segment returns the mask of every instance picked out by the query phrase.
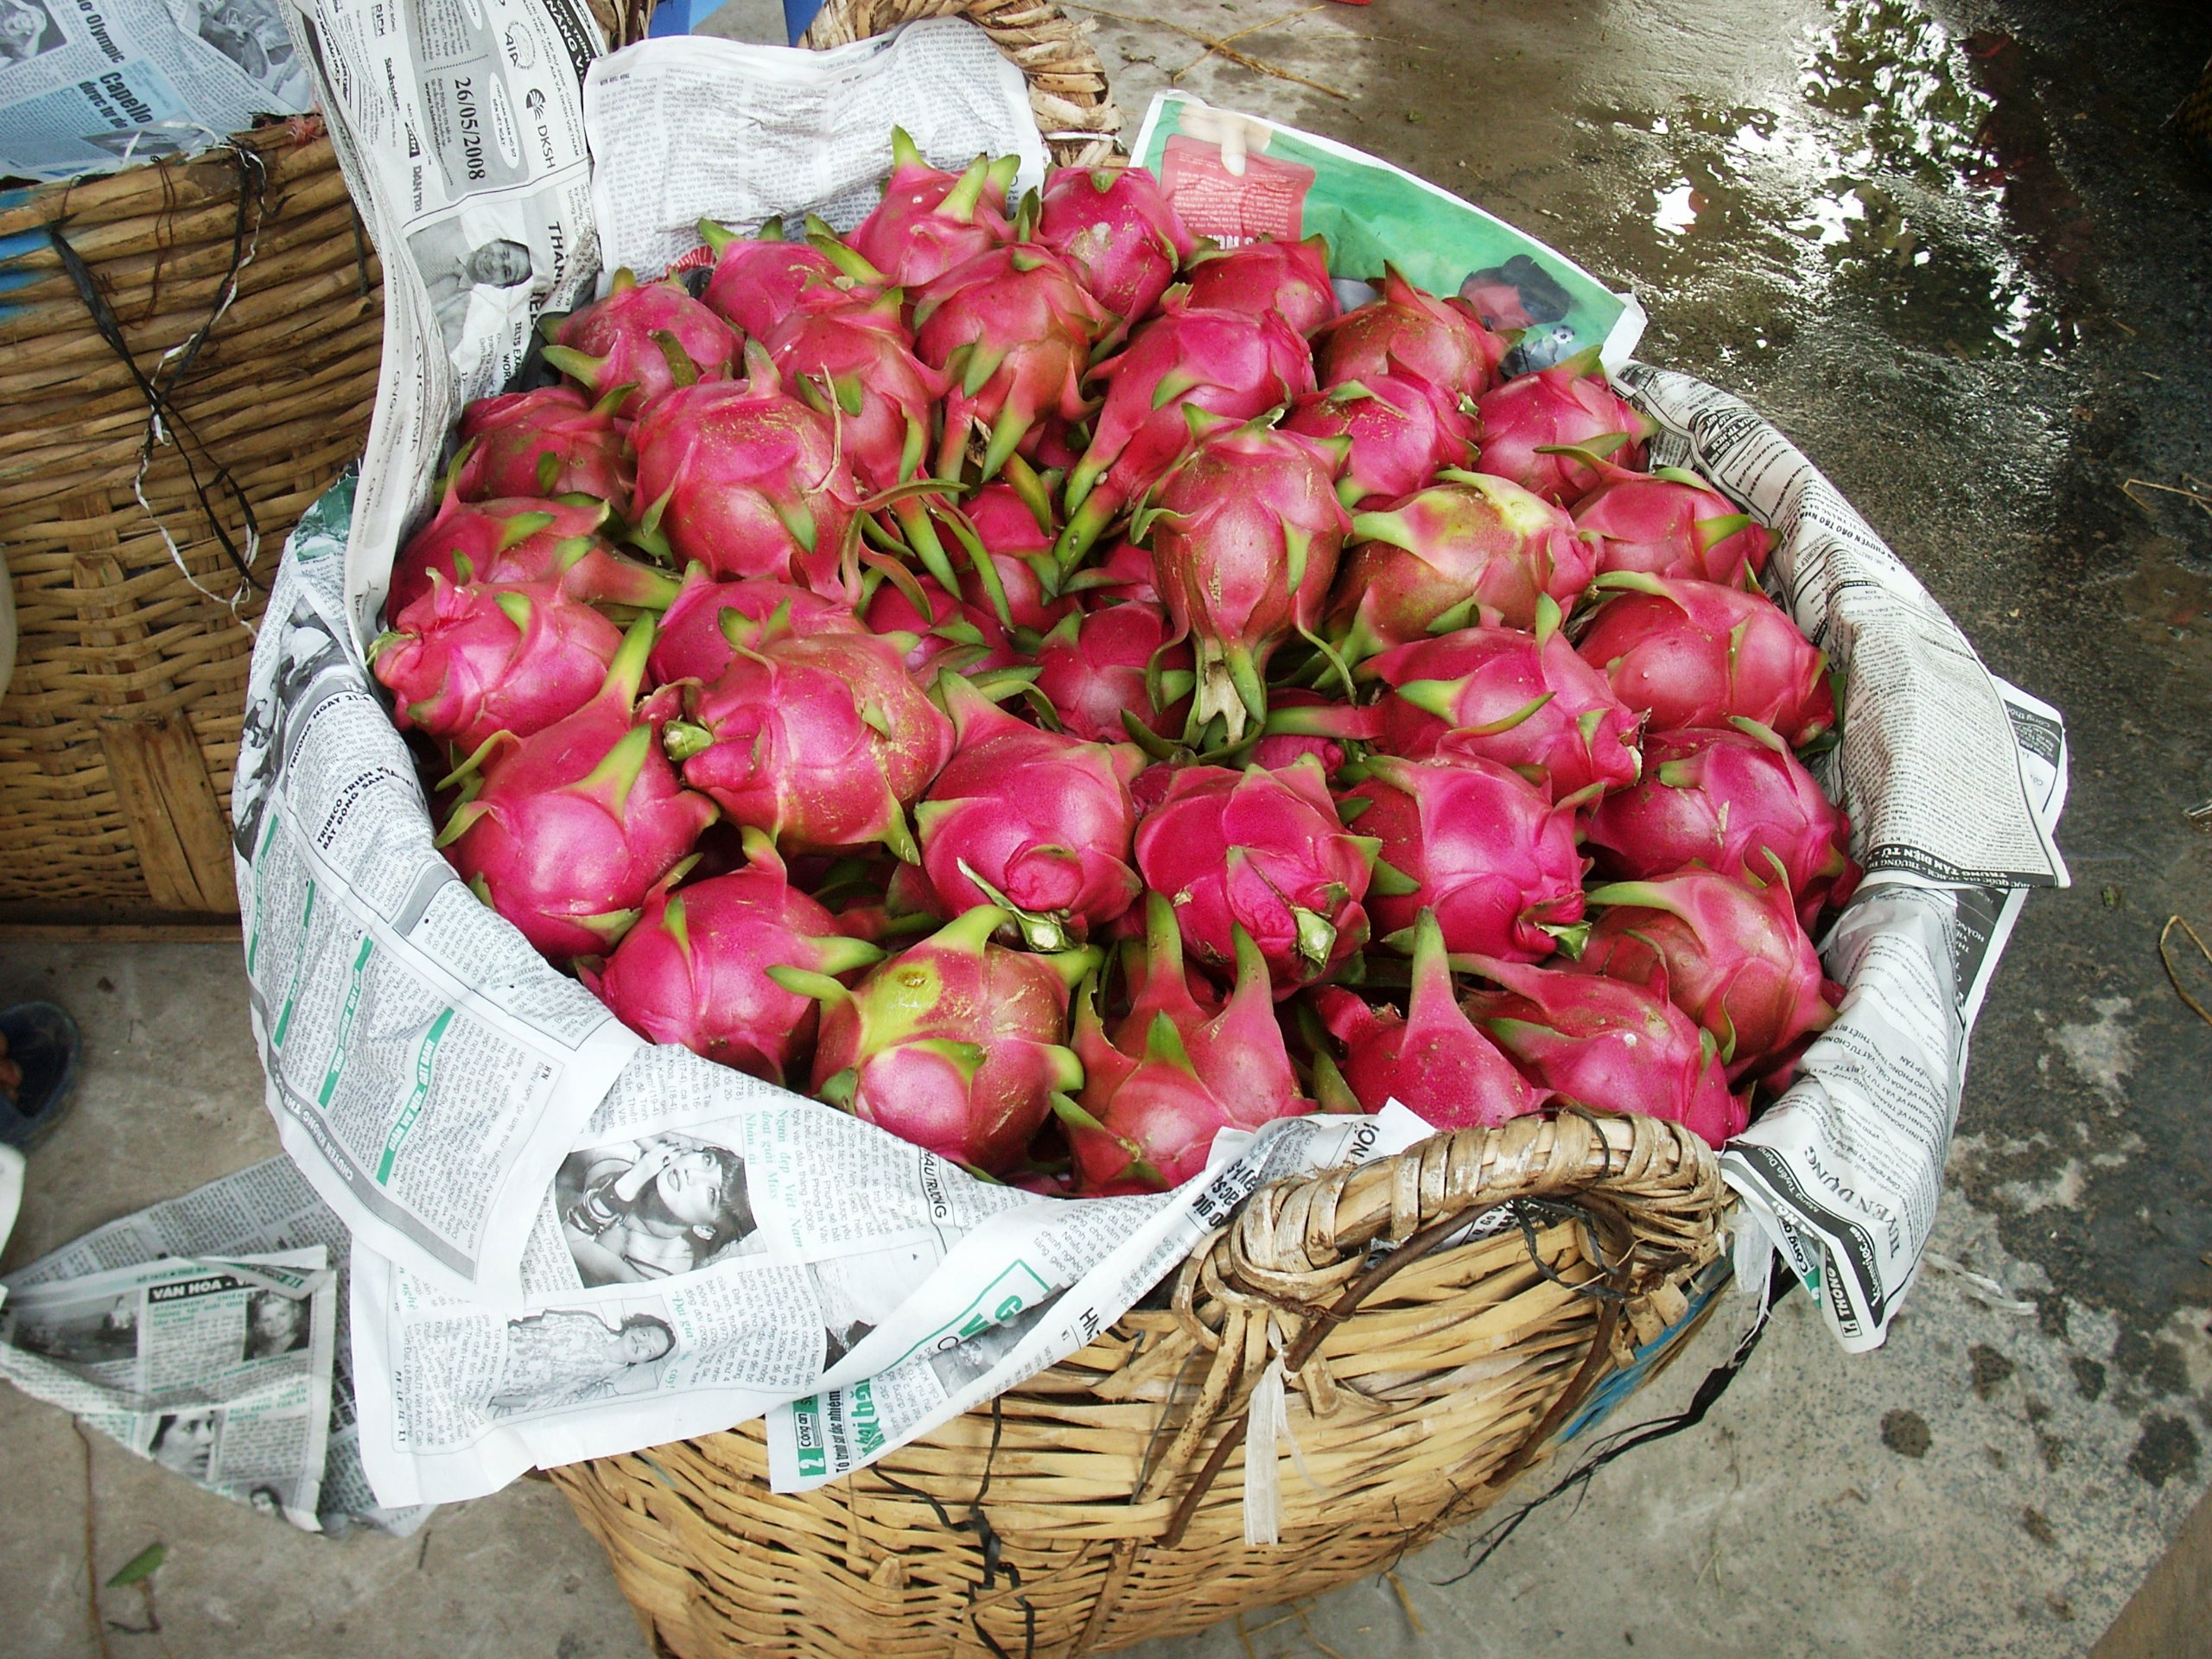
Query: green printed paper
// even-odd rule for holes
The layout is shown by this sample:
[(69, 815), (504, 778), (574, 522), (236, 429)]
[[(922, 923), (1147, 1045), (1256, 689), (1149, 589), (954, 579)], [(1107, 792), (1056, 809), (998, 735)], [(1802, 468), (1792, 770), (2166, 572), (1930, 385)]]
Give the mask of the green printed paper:
[[(1332, 276), (1376, 282), (1387, 259), (1416, 285), (1441, 296), (1463, 295), (1495, 329), (1523, 331), (1505, 366), (1510, 373), (1547, 366), (1588, 346), (1599, 345), (1609, 370), (1627, 359), (1643, 330), (1643, 314), (1632, 297), (1619, 296), (1553, 249), (1433, 184), (1336, 142), (1170, 93), (1156, 97), (1133, 148), (1134, 157), (1157, 175), (1192, 232), (1228, 245), (1263, 238), (1326, 238)], [(1243, 153), (1241, 175), (1224, 161), (1224, 143)]]

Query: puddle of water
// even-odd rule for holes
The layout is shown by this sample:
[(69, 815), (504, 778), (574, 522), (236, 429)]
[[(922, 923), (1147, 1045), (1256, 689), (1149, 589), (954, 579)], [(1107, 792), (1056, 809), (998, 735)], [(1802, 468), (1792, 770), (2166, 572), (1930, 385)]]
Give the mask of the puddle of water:
[(1990, 135), (2003, 130), (1999, 103), (1975, 79), (1987, 48), (1956, 37), (1915, 0), (1836, 0), (1830, 19), (1806, 37), (1796, 84), (1764, 106), (1676, 107), (1661, 113), (1600, 111), (1618, 133), (1646, 135), (1649, 206), (1624, 213), (1611, 228), (1625, 265), (1670, 306), (1713, 299), (1774, 334), (1787, 329), (1745, 295), (1746, 285), (1773, 289), (1773, 309), (1798, 313), (1846, 294), (1864, 301), (1900, 340), (1967, 357), (2045, 350), (2063, 338), (2054, 292), (2015, 251), (2006, 212), (2018, 193), (2018, 165), (1999, 156)]

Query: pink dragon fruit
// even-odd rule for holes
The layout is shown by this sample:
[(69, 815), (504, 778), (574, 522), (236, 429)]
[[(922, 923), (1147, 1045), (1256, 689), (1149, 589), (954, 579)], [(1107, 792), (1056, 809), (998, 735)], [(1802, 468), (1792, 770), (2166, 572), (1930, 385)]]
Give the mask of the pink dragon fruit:
[(841, 306), (855, 300), (867, 301), (881, 290), (880, 276), (842, 247), (824, 248), (763, 233), (754, 238), (742, 238), (709, 219), (701, 219), (697, 229), (717, 258), (701, 302), (746, 335), (764, 339), (803, 308)]
[(848, 598), (844, 543), (860, 503), (831, 421), (781, 388), (777, 372), (763, 349), (747, 346), (747, 380), (679, 388), (658, 400), (632, 429), (638, 466), (634, 516), (648, 544), (658, 540), (677, 558), (701, 563), (717, 576), (787, 581), (828, 597)]
[(1819, 958), (1797, 918), (1789, 889), (1778, 882), (1768, 886), (1693, 868), (1656, 880), (1602, 885), (1587, 896), (1602, 912), (1591, 931), (1579, 970), (1630, 981), (1668, 999), (1713, 1036), (1732, 1084), (1766, 1071), (1811, 1033), (1825, 1028), (1834, 1018)]
[(607, 501), (628, 499), (630, 470), (624, 429), (604, 404), (592, 404), (572, 386), (550, 386), (476, 400), (464, 410), (459, 434), (466, 452), (455, 473), (454, 493), (462, 501), (582, 494)]
[(861, 625), (845, 605), (789, 584), (761, 579), (736, 582), (715, 581), (702, 565), (690, 565), (677, 595), (664, 614), (648, 666), (655, 684), (689, 679), (712, 681), (726, 669), (741, 643), (753, 643), (763, 627), (799, 634), (861, 632)]
[(1709, 1036), (1661, 996), (1628, 982), (1503, 961), (1478, 961), (1476, 969), (1504, 989), (1471, 995), (1466, 1010), (1534, 1082), (1570, 1102), (1592, 1109), (1649, 1116), (1681, 1123), (1717, 1148), (1747, 1126), (1746, 1103), (1732, 1094)]
[(599, 691), (584, 707), (528, 737), (490, 739), (448, 783), (464, 783), (464, 796), (438, 839), (448, 860), (482, 901), (515, 925), (541, 953), (556, 959), (606, 952), (635, 920), (649, 891), (683, 860), (717, 812), (711, 800), (681, 787), (657, 740), (675, 704), (665, 690), (639, 704), (636, 699), (654, 632), (650, 619), (641, 619), (626, 634)]
[[(1007, 477), (1019, 476), (1019, 484), (1001, 480), (982, 485), (958, 509), (942, 507), (944, 517), (967, 559), (955, 582), (963, 604), (978, 612), (988, 610), (1001, 629), (1042, 635), (1075, 607), (1073, 596), (1055, 592), (1058, 571), (1049, 553), (1053, 535), (1051, 505), (1044, 482), (1018, 455), (1010, 459)], [(1027, 652), (1034, 642), (1024, 638), (1022, 646)]]
[(1308, 756), (1280, 771), (1192, 766), (1174, 772), (1163, 800), (1141, 821), (1134, 844), (1144, 884), (1172, 899), (1185, 942), (1201, 961), (1220, 968), (1233, 960), (1232, 928), (1242, 925), (1256, 941), (1280, 998), (1324, 976), (1364, 944), (1368, 932), (1365, 899), (1377, 842), (1342, 828), (1318, 761)]
[[(1272, 1005), (1267, 963), (1244, 928), (1233, 926), (1230, 943), (1236, 967), (1236, 989), (1210, 1019), (1187, 993), (1179, 954), (1174, 955), (1175, 922), (1160, 915), (1166, 901), (1155, 893), (1148, 899), (1147, 991), (1156, 984), (1181, 991), (1148, 1011), (1143, 1001), (1110, 1039), (1090, 994), (1078, 1002), (1074, 1048), (1085, 1072), (1080, 1101), (1056, 1100), (1074, 1154), (1079, 1192), (1092, 1195), (1163, 1190), (1203, 1171), (1215, 1135), (1223, 1128), (1255, 1129), (1274, 1119), (1311, 1112), (1313, 1103), (1302, 1097)], [(1148, 1012), (1142, 1029), (1130, 1029)]]
[(1379, 508), (1419, 491), (1443, 468), (1464, 469), (1472, 465), (1479, 429), (1473, 417), (1452, 397), (1424, 379), (1380, 374), (1369, 380), (1350, 381), (1300, 397), (1283, 423), (1283, 429), (1316, 439), (1348, 439), (1351, 449), (1338, 487), (1348, 508)]
[(1294, 633), (1310, 636), (1320, 619), (1350, 520), (1333, 491), (1338, 457), (1315, 442), (1253, 423), (1208, 437), (1185, 456), (1148, 496), (1135, 533), (1150, 544), (1160, 591), (1175, 636), (1193, 643), (1198, 681), (1185, 734), (1194, 738), (1217, 715), (1224, 723), (1227, 742), (1239, 741), (1248, 721), (1263, 721), (1267, 710), (1264, 673), (1274, 650)]
[(1586, 660), (1604, 671), (1624, 704), (1649, 715), (1655, 728), (1715, 727), (1739, 716), (1770, 727), (1794, 747), (1802, 746), (1833, 727), (1835, 711), (1825, 656), (1764, 594), (1702, 582), (1665, 579), (1624, 570), (1599, 578), (1597, 587), (1614, 595), (1599, 607), (1576, 647)]
[(1603, 875), (1633, 881), (1664, 876), (1696, 864), (1726, 875), (1765, 879), (1778, 863), (1808, 930), (1826, 906), (1843, 903), (1863, 874), (1848, 853), (1849, 823), (1777, 734), (1753, 722), (1738, 721), (1729, 728), (1649, 733), (1644, 739), (1644, 772), (1641, 783), (1608, 796), (1589, 814), (1585, 834)]
[(1192, 308), (1230, 310), (1253, 316), (1280, 315), (1301, 334), (1310, 336), (1338, 316), (1340, 307), (1327, 270), (1328, 249), (1325, 238), (1317, 236), (1300, 241), (1263, 240), (1202, 254), (1189, 268), (1187, 304)]
[(740, 341), (722, 321), (671, 278), (640, 285), (627, 270), (618, 270), (608, 296), (573, 313), (557, 330), (557, 343), (544, 347), (545, 361), (603, 398), (624, 385), (631, 388), (613, 410), (624, 419), (636, 419), (649, 405), (676, 386), (728, 378), (737, 354)]
[(1186, 963), (1173, 908), (1162, 894), (1146, 893), (1141, 912), (1132, 910), (1130, 918), (1141, 924), (1123, 938), (1119, 950), (1128, 1008), (1120, 1017), (1106, 1021), (1106, 1034), (1114, 1044), (1125, 1049), (1141, 1047), (1155, 1017), (1165, 1014), (1185, 1039), (1220, 1013), (1226, 999), (1205, 973)]
[(1363, 764), (1364, 777), (1343, 797), (1357, 828), (1381, 841), (1366, 904), (1375, 924), (1400, 949), (1411, 944), (1409, 930), (1423, 908), (1434, 911), (1449, 950), (1518, 961), (1535, 961), (1553, 953), (1559, 934), (1573, 934), (1585, 910), (1581, 880), (1586, 866), (1577, 847), (1573, 810), (1553, 805), (1539, 790), (1505, 766), (1475, 756), (1441, 756), (1421, 763), (1376, 755)]
[(1395, 647), (1364, 663), (1361, 673), (1393, 689), (1376, 706), (1382, 747), (1390, 753), (1417, 760), (1440, 753), (1479, 755), (1510, 766), (1560, 803), (1580, 803), (1593, 793), (1633, 783), (1640, 773), (1637, 717), (1614, 695), (1606, 679), (1576, 654), (1559, 629), (1559, 610), (1546, 596), (1533, 634), (1501, 627), (1465, 629)]
[(1062, 571), (1071, 571), (1117, 512), (1160, 479), (1192, 443), (1193, 427), (1205, 415), (1247, 422), (1313, 389), (1313, 364), (1304, 340), (1278, 313), (1256, 318), (1233, 311), (1192, 309), (1170, 293), (1157, 316), (1138, 331), (1128, 348), (1093, 372), (1109, 383), (1088, 448), (1069, 475), (1065, 495), (1071, 517), (1054, 548)]
[(1131, 784), (1131, 796), (1141, 821), (1162, 804), (1174, 779), (1187, 766), (1187, 762), (1169, 760), (1158, 762), (1147, 766)]
[(1130, 722), (1160, 738), (1182, 731), (1196, 675), (1188, 641), (1168, 642), (1168, 620), (1160, 606), (1133, 601), (1107, 606), (1085, 614), (1071, 611), (1043, 638), (1036, 654), (1038, 690), (1052, 703), (1065, 732), (1093, 742), (1116, 742), (1128, 735)]
[(1274, 771), (1293, 764), (1302, 755), (1313, 755), (1326, 774), (1332, 776), (1347, 763), (1347, 742), (1372, 741), (1382, 732), (1380, 711), (1373, 707), (1359, 708), (1342, 703), (1315, 691), (1294, 688), (1272, 691), (1262, 735), (1250, 751), (1249, 762)]
[(922, 360), (946, 374), (954, 387), (945, 406), (937, 469), (940, 476), (957, 477), (971, 430), (985, 435), (982, 477), (993, 478), (1019, 448), (1034, 454), (1038, 422), (1046, 415), (1073, 421), (1088, 411), (1080, 386), (1092, 346), (1110, 325), (1110, 319), (1065, 262), (1040, 247), (1026, 244), (993, 249), (946, 272), (916, 308), (916, 348)]
[(1599, 468), (1601, 482), (1577, 503), (1573, 514), (1579, 532), (1595, 538), (1599, 572), (1639, 571), (1663, 577), (1698, 579), (1738, 587), (1751, 587), (1764, 568), (1770, 548), (1769, 533), (1694, 474), (1679, 468), (1662, 468), (1649, 474), (1604, 465)]
[(1149, 550), (1125, 539), (1116, 543), (1108, 553), (1061, 583), (1062, 592), (1084, 594), (1089, 602), (1137, 601), (1155, 605), (1160, 604), (1155, 563)]
[(397, 619), (429, 592), (433, 573), (454, 587), (481, 582), (502, 586), (556, 583), (572, 599), (658, 610), (671, 604), (678, 588), (674, 577), (617, 555), (599, 535), (610, 517), (607, 505), (518, 498), (465, 504), (448, 487), (436, 516), (409, 541), (394, 563), (385, 606), (387, 615)]
[(1130, 166), (1116, 168), (1062, 168), (1050, 175), (1043, 194), (1037, 238), (1076, 270), (1088, 291), (1109, 312), (1130, 325), (1145, 318), (1173, 281), (1179, 264), (1192, 257), (1193, 241), (1149, 169)]
[(918, 857), (903, 809), (919, 797), (951, 753), (952, 727), (904, 666), (895, 644), (867, 633), (824, 633), (764, 640), (757, 648), (741, 651), (719, 679), (690, 693), (688, 720), (671, 723), (669, 752), (683, 764), (686, 782), (714, 797), (734, 823), (762, 829), (792, 850), (885, 842), (910, 861)]
[(973, 607), (947, 592), (934, 578), (925, 575), (899, 582), (886, 581), (875, 589), (861, 615), (867, 631), (894, 643), (908, 671), (924, 683), (933, 683), (940, 670), (967, 675), (1019, 664), (1020, 658), (1006, 630), (989, 610)]
[(1438, 482), (1384, 511), (1363, 512), (1352, 519), (1353, 547), (1340, 572), (1326, 629), (1339, 652), (1353, 663), (1385, 649), (1476, 624), (1533, 629), (1541, 598), (1549, 597), (1563, 613), (1571, 610), (1595, 573), (1592, 549), (1577, 536), (1567, 512), (1500, 477), (1447, 469)]
[(879, 962), (884, 953), (874, 945), (840, 934), (836, 917), (793, 886), (770, 840), (756, 830), (743, 832), (748, 867), (671, 892), (666, 881), (652, 890), (642, 915), (599, 972), (581, 971), (582, 981), (632, 1029), (654, 1042), (682, 1045), (703, 1057), (780, 1085), (814, 1039), (819, 1014), (816, 1001), (768, 977), (778, 966), (838, 978)]
[(766, 347), (781, 380), (835, 424), (844, 457), (868, 490), (890, 491), (918, 474), (927, 449), (936, 406), (950, 389), (944, 377), (915, 358), (896, 296), (887, 294), (873, 300), (794, 310), (766, 337)]
[(930, 167), (910, 137), (895, 127), (892, 137), (893, 166), (881, 201), (847, 238), (851, 248), (882, 274), (886, 283), (912, 294), (956, 266), (1014, 238), (1005, 214), (1005, 193), (1019, 168), (1018, 157), (976, 158), (958, 175)]
[(1480, 397), (1491, 387), (1506, 350), (1506, 340), (1485, 329), (1471, 309), (1460, 302), (1440, 299), (1409, 283), (1395, 268), (1386, 265), (1381, 298), (1339, 318), (1314, 337), (1317, 373), (1321, 385), (1332, 385), (1377, 377), (1408, 375), (1425, 379), (1451, 397)]
[(1049, 522), (1051, 507), (1039, 480), (1020, 486), (1003, 481), (984, 484), (963, 502), (963, 509), (969, 525), (986, 550), (1027, 557), (1048, 553), (1054, 537), (1054, 528)]
[(923, 870), (938, 912), (950, 915), (988, 904), (1012, 913), (1031, 948), (1049, 950), (1078, 944), (1129, 909), (1141, 890), (1128, 861), (1136, 815), (1128, 787), (1145, 762), (1141, 751), (1127, 743), (1103, 744), (1040, 730), (1008, 715), (962, 678), (948, 675), (939, 684), (957, 733), (953, 753), (913, 813)]
[[(1439, 1131), (1498, 1125), (1540, 1109), (1543, 1100), (1489, 1037), (1475, 1027), (1458, 1002), (1442, 934), (1433, 913), (1423, 909), (1415, 923), (1410, 998), (1407, 1013), (1370, 1006), (1349, 991), (1329, 987), (1319, 993), (1318, 1004), (1325, 1027), (1346, 1047), (1340, 1074), (1357, 1109), (1376, 1114), (1394, 1098)], [(1326, 1096), (1334, 1064), (1316, 1054), (1317, 1090)]]
[(1613, 392), (1604, 378), (1594, 346), (1549, 368), (1517, 377), (1478, 399), (1483, 430), (1482, 467), (1554, 502), (1572, 507), (1601, 480), (1589, 457), (1597, 454), (1630, 469), (1643, 466), (1645, 440), (1656, 429), (1656, 425)]
[(433, 570), (430, 591), (397, 615), (395, 628), (373, 642), (368, 653), (377, 677), (396, 696), (395, 721), (401, 730), (417, 728), (471, 753), (499, 730), (525, 737), (580, 709), (599, 692), (622, 641), (622, 632), (588, 604), (568, 597), (556, 584), (451, 586)]
[(1057, 1102), (1083, 1084), (1082, 1065), (1066, 1044), (1070, 992), (1099, 960), (1094, 949), (1039, 956), (993, 945), (990, 936), (1008, 917), (993, 907), (969, 911), (924, 940), (876, 966), (851, 991), (826, 976), (780, 967), (768, 970), (777, 982), (817, 997), (824, 1004), (811, 1077), (814, 1094), (899, 1137), (964, 1166), (996, 1175), (1014, 1166)]

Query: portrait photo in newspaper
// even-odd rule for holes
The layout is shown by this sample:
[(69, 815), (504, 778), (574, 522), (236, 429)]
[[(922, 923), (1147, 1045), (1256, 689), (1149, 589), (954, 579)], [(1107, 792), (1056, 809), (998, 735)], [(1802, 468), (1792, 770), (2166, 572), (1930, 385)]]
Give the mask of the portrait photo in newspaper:
[(665, 1306), (655, 1301), (640, 1305), (639, 1311), (618, 1312), (630, 1303), (572, 1309), (554, 1308), (509, 1321), (505, 1328), (505, 1363), (486, 1404), (494, 1416), (554, 1410), (626, 1395), (650, 1393), (658, 1385), (664, 1363), (673, 1355), (677, 1341)]
[(570, 1254), (586, 1287), (638, 1282), (688, 1273), (753, 1248), (759, 1227), (749, 1202), (744, 1159), (737, 1148), (693, 1135), (664, 1133), (577, 1150), (563, 1160), (555, 1180), (555, 1202)]
[(271, 613), (262, 626), (281, 629), (272, 695), (250, 696), (241, 727), (232, 804), (234, 820), (233, 845), (239, 855), (251, 861), (258, 848), (266, 810), (274, 795), (267, 782), (290, 755), (290, 737), (316, 697), (316, 682), (329, 675), (327, 690), (346, 690), (356, 682), (344, 644), (312, 601), (303, 583), (291, 584), (292, 602), (279, 621)]
[(312, 79), (306, 66), (299, 60), (276, 0), (171, 0), (185, 9), (179, 23), (268, 92), (276, 105), (285, 108), (304, 108), (312, 102)]
[(429, 292), (448, 356), (458, 355), (480, 290), (502, 291), (528, 288), (535, 269), (528, 245), (493, 231), (473, 235), (465, 213), (431, 224), (409, 236), (408, 243)]
[(23, 62), (67, 44), (67, 39), (41, 0), (0, 0), (0, 73), (11, 64)]
[(269, 1358), (299, 1351), (307, 1345), (312, 1331), (310, 1303), (267, 1288), (247, 1292), (242, 1363)]
[(957, 1395), (970, 1385), (988, 1376), (1034, 1330), (1040, 1325), (1065, 1292), (1057, 1290), (1014, 1318), (957, 1341), (948, 1337), (930, 1352), (927, 1363), (949, 1398)]
[(200, 1484), (211, 1484), (216, 1452), (221, 1437), (221, 1409), (207, 1408), (160, 1414), (154, 1419), (143, 1454), (165, 1468)]

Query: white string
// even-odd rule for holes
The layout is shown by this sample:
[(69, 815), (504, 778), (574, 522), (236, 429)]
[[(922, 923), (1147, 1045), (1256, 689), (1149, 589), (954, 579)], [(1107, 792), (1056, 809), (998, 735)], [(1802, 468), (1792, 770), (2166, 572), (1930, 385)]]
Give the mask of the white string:
[(1247, 1410), (1243, 1507), (1244, 1541), (1248, 1548), (1276, 1546), (1281, 1542), (1281, 1507), (1278, 1441), (1287, 1427), (1284, 1367), (1280, 1354), (1272, 1357), (1250, 1396)]

